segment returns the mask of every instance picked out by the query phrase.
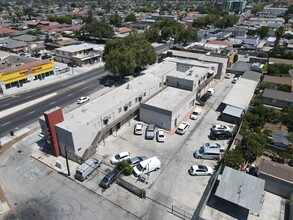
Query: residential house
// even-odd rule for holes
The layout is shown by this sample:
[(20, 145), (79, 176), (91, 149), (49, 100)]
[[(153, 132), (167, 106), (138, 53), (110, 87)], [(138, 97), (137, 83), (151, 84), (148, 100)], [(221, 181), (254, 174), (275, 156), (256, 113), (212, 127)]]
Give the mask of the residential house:
[(290, 85), (292, 88), (292, 78), (290, 77), (281, 77), (266, 75), (264, 75), (263, 82), (266, 82), (270, 84), (271, 85), (271, 89), (273, 89), (277, 90), (280, 85)]
[(284, 149), (288, 149), (289, 143), (288, 138), (287, 140), (288, 133), (287, 131), (281, 130), (276, 130), (272, 132), (272, 142), (274, 146)]
[(10, 36), (8, 35), (12, 33), (17, 31), (10, 28), (8, 28), (0, 27), (0, 37), (5, 37)]
[(27, 43), (23, 41), (19, 41), (10, 39), (3, 39), (5, 40), (0, 40), (0, 49), (6, 51), (10, 52), (15, 53), (25, 52), (28, 51), (28, 45)]
[(292, 91), (291, 93), (280, 91), (269, 89), (266, 88), (263, 92), (260, 98), (261, 100), (264, 104), (276, 107), (283, 108), (289, 107), (293, 107), (293, 95)]

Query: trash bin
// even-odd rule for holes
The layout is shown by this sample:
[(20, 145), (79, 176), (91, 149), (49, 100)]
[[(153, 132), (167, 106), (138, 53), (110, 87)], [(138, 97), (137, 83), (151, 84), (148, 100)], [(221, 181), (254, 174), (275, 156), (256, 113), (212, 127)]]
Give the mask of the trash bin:
[(14, 131), (12, 129), (10, 132), (11, 137), (12, 136), (14, 136)]

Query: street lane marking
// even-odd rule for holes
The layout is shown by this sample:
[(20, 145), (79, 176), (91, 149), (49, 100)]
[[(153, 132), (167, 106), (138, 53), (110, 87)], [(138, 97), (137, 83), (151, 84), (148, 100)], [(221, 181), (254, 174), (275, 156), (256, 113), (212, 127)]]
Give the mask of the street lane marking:
[(56, 101), (52, 102), (48, 105), (53, 105), (53, 104), (57, 102), (54, 102)]
[(29, 115), (34, 113), (36, 111), (31, 111), (33, 112), (28, 113)]
[(21, 166), (17, 167), (16, 170), (17, 170), (30, 163), (35, 160), (32, 159), (31, 160), (25, 163)]
[(81, 89), (84, 90), (89, 87), (87, 86)]
[(25, 173), (24, 176), (28, 178), (29, 180), (33, 180), (34, 179), (38, 176), (40, 172), (39, 168), (33, 168), (33, 169)]
[(2, 126), (4, 126), (11, 123), (10, 121), (6, 123), (1, 125)]
[(72, 93), (68, 95), (68, 97), (74, 95)]

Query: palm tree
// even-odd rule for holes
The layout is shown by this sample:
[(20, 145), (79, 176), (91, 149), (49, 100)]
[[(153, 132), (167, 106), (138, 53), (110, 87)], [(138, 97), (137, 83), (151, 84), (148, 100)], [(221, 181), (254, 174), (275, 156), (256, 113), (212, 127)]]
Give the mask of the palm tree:
[(278, 47), (280, 39), (284, 36), (285, 31), (283, 26), (281, 26), (276, 30), (275, 34), (276, 38), (276, 40), (274, 44), (274, 50), (276, 51)]

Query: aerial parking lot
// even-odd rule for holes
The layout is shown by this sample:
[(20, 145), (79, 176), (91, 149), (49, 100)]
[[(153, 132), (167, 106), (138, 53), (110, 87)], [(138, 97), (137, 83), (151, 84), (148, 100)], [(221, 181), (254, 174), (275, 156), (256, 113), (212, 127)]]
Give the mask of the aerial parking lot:
[[(197, 150), (204, 144), (210, 142), (215, 142), (220, 144), (227, 148), (228, 140), (210, 140), (209, 137), (211, 127), (216, 124), (221, 124), (232, 128), (234, 125), (217, 120), (220, 113), (216, 111), (221, 102), (230, 90), (232, 85), (229, 80), (222, 80), (217, 86), (215, 82), (212, 86), (216, 87), (216, 93), (206, 102), (205, 106), (201, 106), (202, 111), (197, 120), (191, 120), (190, 115), (196, 106), (191, 109), (186, 114), (183, 121), (187, 121), (190, 125), (185, 134), (181, 135), (176, 134), (174, 129), (165, 133), (165, 142), (157, 142), (156, 137), (153, 139), (145, 139), (145, 131), (148, 124), (143, 125), (143, 133), (140, 135), (134, 135), (134, 128), (137, 122), (133, 119), (122, 127), (119, 131), (99, 144), (96, 156), (103, 159), (103, 164), (101, 168), (102, 172), (96, 172), (87, 182), (83, 184), (92, 186), (94, 191), (103, 191), (98, 185), (105, 173), (114, 167), (110, 162), (111, 158), (115, 155), (121, 152), (130, 152), (130, 158), (138, 156), (145, 156), (149, 158), (156, 156), (161, 162), (161, 169), (151, 172), (147, 177), (145, 182), (138, 181), (133, 175), (123, 178), (138, 187), (146, 190), (146, 196), (154, 201), (161, 203), (169, 207), (172, 205), (179, 206), (191, 215), (199, 202), (209, 180), (210, 176), (191, 176), (188, 171), (192, 165), (204, 165), (215, 168), (217, 164), (217, 160), (196, 159), (193, 154)], [(114, 184), (103, 194), (119, 193), (128, 194), (118, 190), (119, 185)], [(156, 126), (156, 130), (160, 129)]]

